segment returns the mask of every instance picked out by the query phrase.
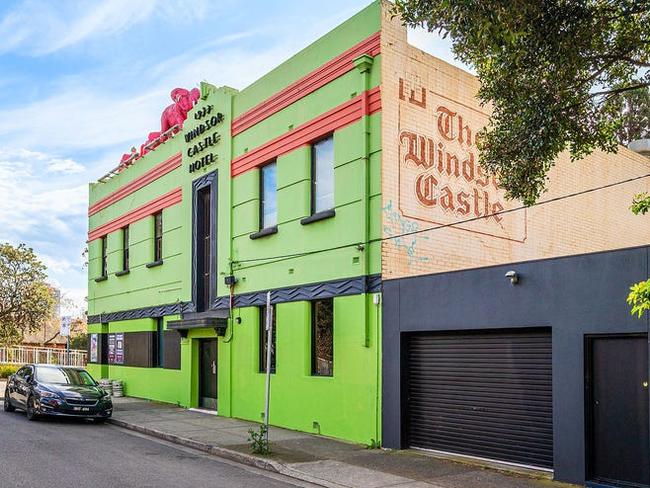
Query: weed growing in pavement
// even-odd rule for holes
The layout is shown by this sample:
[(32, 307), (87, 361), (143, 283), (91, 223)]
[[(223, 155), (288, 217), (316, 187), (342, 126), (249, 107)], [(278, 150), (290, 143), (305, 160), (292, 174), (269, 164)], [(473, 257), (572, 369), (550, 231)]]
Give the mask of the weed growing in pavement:
[(249, 436), (248, 440), (250, 444), (251, 450), (254, 454), (267, 455), (271, 453), (271, 449), (270, 444), (267, 437), (267, 433), (268, 427), (264, 424), (259, 425), (259, 431), (257, 431), (252, 427), (248, 430)]

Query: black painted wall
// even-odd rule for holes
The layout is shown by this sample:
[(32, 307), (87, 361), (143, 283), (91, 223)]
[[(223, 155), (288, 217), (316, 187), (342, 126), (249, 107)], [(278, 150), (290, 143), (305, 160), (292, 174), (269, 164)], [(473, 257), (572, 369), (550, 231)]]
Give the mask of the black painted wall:
[[(644, 247), (598, 253), (393, 280), (383, 281), (383, 446), (394, 448), (403, 448), (401, 384), (404, 334), (413, 331), (428, 331), (551, 326), (552, 330), (553, 356), (554, 477), (559, 480), (583, 483), (585, 474), (584, 357), (584, 334), (648, 332), (649, 318), (637, 319), (630, 315), (626, 299), (631, 284), (649, 277), (650, 247)], [(515, 270), (520, 276), (519, 284), (513, 286), (504, 276), (508, 270)]]

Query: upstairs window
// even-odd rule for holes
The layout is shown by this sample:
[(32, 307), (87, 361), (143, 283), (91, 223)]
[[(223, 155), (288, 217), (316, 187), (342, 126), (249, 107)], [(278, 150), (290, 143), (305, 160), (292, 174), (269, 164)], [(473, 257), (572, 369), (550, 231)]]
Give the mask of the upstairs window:
[(334, 321), (333, 298), (317, 300), (312, 302), (312, 328), (311, 326), (312, 350), (312, 376), (333, 376), (333, 331)]
[(106, 277), (107, 275), (107, 236), (103, 236), (101, 239), (101, 277)]
[[(266, 325), (266, 306), (259, 307), (259, 356), (259, 373), (266, 373), (267, 336)], [(272, 329), (271, 348), (271, 373), (275, 373), (276, 363), (276, 325), (275, 306), (271, 305), (272, 315), (271, 325)]]
[(162, 260), (162, 247), (163, 227), (162, 212), (159, 212), (154, 215), (154, 261), (157, 262)]
[(312, 197), (311, 204), (311, 213), (313, 214), (333, 209), (334, 207), (334, 146), (333, 135), (314, 143), (312, 147), (311, 190)]
[(266, 229), (277, 225), (277, 183), (276, 174), (277, 165), (275, 161), (262, 167), (260, 173), (260, 229)]
[(127, 226), (122, 229), (122, 260), (123, 264), (122, 271), (129, 271), (129, 226)]

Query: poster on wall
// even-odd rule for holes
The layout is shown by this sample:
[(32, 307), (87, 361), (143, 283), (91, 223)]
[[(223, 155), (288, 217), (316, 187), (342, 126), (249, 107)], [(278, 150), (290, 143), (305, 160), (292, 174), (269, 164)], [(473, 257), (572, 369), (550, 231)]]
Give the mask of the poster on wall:
[(124, 333), (116, 333), (115, 336), (115, 357), (114, 364), (124, 364)]
[(95, 333), (90, 335), (90, 362), (95, 364), (98, 360), (98, 334)]
[(115, 362), (116, 350), (116, 339), (115, 334), (108, 334), (108, 363), (110, 364), (114, 364)]

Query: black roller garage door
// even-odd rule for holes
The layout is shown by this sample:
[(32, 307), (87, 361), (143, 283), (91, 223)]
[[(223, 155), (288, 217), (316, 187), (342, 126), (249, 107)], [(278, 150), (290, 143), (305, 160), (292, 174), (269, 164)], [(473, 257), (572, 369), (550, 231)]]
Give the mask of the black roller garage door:
[(550, 331), (526, 329), (522, 330), (413, 334), (407, 337), (407, 437), (410, 447), (425, 448), (547, 468), (553, 467), (552, 413), (552, 352)]

